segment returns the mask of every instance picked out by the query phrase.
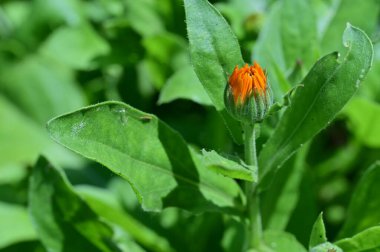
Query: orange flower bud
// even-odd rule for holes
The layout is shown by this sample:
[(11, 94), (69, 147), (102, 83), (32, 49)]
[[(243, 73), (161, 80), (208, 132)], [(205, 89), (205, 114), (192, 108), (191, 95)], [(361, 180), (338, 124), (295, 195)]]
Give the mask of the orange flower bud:
[(254, 62), (252, 66), (246, 64), (241, 68), (236, 66), (228, 81), (225, 92), (225, 101), (226, 107), (230, 114), (238, 120), (242, 122), (255, 123), (263, 120), (268, 110), (273, 103), (273, 96), (266, 76), (262, 68), (258, 63)]

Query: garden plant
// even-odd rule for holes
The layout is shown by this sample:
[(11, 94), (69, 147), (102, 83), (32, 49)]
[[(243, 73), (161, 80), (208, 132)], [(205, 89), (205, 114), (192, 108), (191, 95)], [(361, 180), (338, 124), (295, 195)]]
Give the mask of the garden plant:
[(380, 251), (380, 58), (378, 45), (380, 4), (378, 0), (240, 0), (218, 1), (196, 0), (109, 0), (5, 0), (0, 6), (0, 251), (94, 251), (169, 252), (173, 251), (280, 252), (339, 252)]

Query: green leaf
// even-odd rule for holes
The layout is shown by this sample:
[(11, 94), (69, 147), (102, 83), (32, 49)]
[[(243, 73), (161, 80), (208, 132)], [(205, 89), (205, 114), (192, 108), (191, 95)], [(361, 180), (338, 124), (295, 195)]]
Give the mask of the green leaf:
[[(266, 0), (260, 0), (253, 2), (250, 0), (233, 0), (226, 2), (217, 2), (215, 5), (218, 10), (226, 17), (239, 40), (249, 36), (249, 37), (258, 32), (261, 27), (264, 17), (263, 13), (266, 7)], [(241, 7), (244, 6), (244, 8)]]
[(179, 99), (187, 99), (200, 104), (205, 105), (213, 105), (209, 97), (202, 86), (192, 67), (188, 66), (175, 72), (168, 80), (165, 85), (162, 89), (159, 97), (158, 104), (168, 103), (174, 100)]
[[(72, 26), (79, 25), (85, 22), (85, 15), (83, 5), (83, 3), (77, 0), (69, 0), (65, 1), (55, 0), (36, 0), (35, 5), (33, 11), (38, 12), (39, 15), (41, 15), (44, 21), (48, 21), (54, 23), (63, 21)], [(33, 17), (34, 13), (31, 13)], [(40, 16), (36, 18), (41, 18)]]
[(377, 225), (380, 221), (380, 200), (378, 194), (380, 187), (379, 181), (380, 179), (380, 162), (377, 162), (369, 168), (364, 174), (358, 183), (355, 190), (353, 194), (347, 211), (346, 220), (338, 236), (339, 238), (348, 237), (352, 236), (372, 226)]
[(360, 95), (375, 101), (380, 102), (380, 85), (378, 85), (378, 81), (380, 78), (380, 43), (375, 43), (374, 46), (375, 55), (373, 65), (371, 69), (363, 83), (363, 84), (359, 90)]
[(144, 113), (125, 104), (117, 102), (106, 102), (100, 104), (84, 108), (78, 111), (51, 120), (48, 124), (48, 129), (52, 137), (59, 143), (90, 159), (97, 161), (125, 179), (130, 183), (144, 209), (152, 211), (160, 211), (163, 207), (176, 206), (197, 212), (207, 210), (232, 212), (236, 213), (241, 208), (240, 189), (234, 180), (215, 174), (202, 165), (200, 154), (189, 149), (182, 137), (153, 115)]
[(270, 230), (266, 230), (264, 233), (264, 241), (266, 245), (274, 251), (277, 252), (288, 252), (290, 251), (305, 252), (307, 251), (297, 240), (292, 234), (283, 232)]
[(147, 0), (136, 1), (132, 0), (125, 0), (126, 18), (130, 23), (134, 30), (144, 37), (155, 35), (164, 31), (165, 29), (162, 19), (157, 12), (155, 4), (156, 5), (158, 2)]
[[(344, 115), (348, 116), (349, 128), (354, 134), (359, 141), (369, 147), (375, 148), (380, 147), (380, 119), (378, 115), (380, 114), (380, 105), (372, 101), (362, 98), (356, 97), (350, 101), (344, 109), (343, 112)], [(365, 111), (365, 113), (362, 112)]]
[(104, 222), (100, 220), (98, 215), (75, 193), (69, 184), (63, 173), (49, 163), (44, 157), (40, 157), (35, 166), (30, 180), (29, 189), (29, 212), (34, 226), (40, 239), (48, 251), (113, 251), (120, 251), (113, 239), (113, 230)]
[(34, 55), (26, 57), (21, 61), (14, 64), (10, 64), (6, 67), (0, 68), (0, 91), (15, 104), (25, 113), (40, 123), (41, 126), (45, 124), (48, 119), (59, 114), (84, 106), (85, 102), (82, 92), (78, 87), (74, 79), (74, 73), (68, 68), (59, 64), (55, 61), (38, 55)]
[(323, 213), (321, 212), (318, 217), (313, 226), (310, 238), (309, 245), (309, 249), (310, 249), (320, 244), (327, 242), (326, 232), (325, 227), (323, 220)]
[(327, 16), (322, 23), (324, 27), (321, 27), (320, 32), (323, 36), (322, 35), (321, 43), (322, 53), (327, 53), (333, 50), (340, 46), (340, 32), (344, 27), (347, 22), (349, 22), (358, 27), (362, 29), (371, 36), (373, 32), (375, 32), (378, 21), (378, 15), (380, 6), (377, 0), (367, 0), (362, 2), (358, 5), (356, 0), (345, 0), (343, 1), (336, 1), (334, 6), (329, 6)]
[[(71, 153), (51, 140), (45, 130), (18, 110), (9, 100), (0, 95), (0, 121), (5, 123), (0, 123), (0, 170), (4, 171), (11, 169), (18, 169), (23, 174), (21, 169), (26, 165), (33, 165), (38, 157), (39, 153), (43, 152), (50, 157), (55, 157), (55, 160), (61, 164), (76, 168), (81, 161)], [(0, 181), (5, 179), (4, 175)], [(17, 174), (19, 172), (13, 171)]]
[(257, 174), (254, 174), (254, 170), (247, 166), (244, 166), (236, 162), (221, 156), (215, 151), (210, 151), (202, 150), (203, 159), (204, 165), (215, 172), (230, 178), (245, 180), (250, 182), (257, 181)]
[(333, 53), (326, 56), (319, 60), (313, 67), (303, 81), (304, 87), (297, 90), (292, 100), (292, 105), (288, 107), (272, 135), (262, 150), (259, 156), (259, 162), (261, 187), (267, 186), (276, 170), (302, 145), (314, 136), (331, 122), (337, 114), (355, 93), (359, 87), (360, 82), (368, 72), (372, 62), (373, 54), (372, 44), (366, 34), (359, 29), (348, 24), (343, 36), (343, 43), (348, 49), (347, 53), (344, 57), (339, 58), (337, 53)]
[(54, 32), (41, 47), (39, 52), (44, 56), (52, 58), (69, 66), (76, 69), (87, 69), (92, 67), (94, 58), (107, 54), (110, 50), (110, 48), (106, 41), (93, 30), (90, 25), (81, 25), (83, 26), (69, 27), (63, 27), (56, 30)]
[[(174, 70), (178, 70), (190, 64), (190, 60), (189, 55), (187, 42), (184, 38), (171, 33), (166, 33), (161, 33), (157, 35), (147, 37), (143, 39), (142, 43), (146, 51), (146, 55), (144, 60), (146, 63), (147, 74), (149, 74), (150, 78), (151, 85), (160, 90), (169, 76)], [(139, 79), (143, 79), (145, 76), (139, 76)]]
[(346, 238), (338, 241), (334, 243), (345, 251), (344, 252), (370, 251), (380, 251), (380, 227), (376, 225), (376, 227), (369, 228), (357, 234), (351, 238)]
[(314, 247), (309, 250), (311, 252), (343, 252), (343, 250), (337, 246), (329, 242), (324, 242), (326, 243), (318, 244), (320, 245)]
[(305, 166), (305, 159), (308, 152), (308, 146), (304, 146), (296, 155), (290, 159), (279, 169), (278, 174), (274, 179), (273, 182), (268, 190), (264, 191), (261, 197), (261, 207), (263, 224), (265, 229), (278, 230), (280, 231), (285, 229), (288, 223), (292, 213), (297, 204), (299, 196), (299, 189)]
[[(265, 24), (261, 32), (253, 50), (253, 59), (257, 60), (262, 66), (268, 70), (268, 77), (276, 98), (279, 99), (283, 94), (289, 90), (291, 86), (287, 82), (285, 78), (286, 74), (290, 70), (299, 62), (308, 69), (317, 58), (317, 28), (315, 14), (311, 6), (310, 1), (300, 0), (285, 0), (277, 2), (272, 6)], [(290, 83), (293, 85), (298, 83)]]
[(22, 206), (16, 205), (0, 202), (0, 249), (16, 243), (18, 242), (35, 240), (37, 237), (30, 220), (26, 209)]
[(224, 104), (224, 90), (227, 84), (227, 76), (232, 73), (236, 65), (242, 66), (244, 64), (237, 39), (226, 21), (216, 9), (206, 0), (184, 0), (185, 6), (187, 28), (190, 45), (190, 50), (193, 67), (198, 77), (209, 96), (215, 107), (222, 115), (226, 123), (234, 138), (238, 143), (242, 143), (241, 127), (239, 123), (231, 118), (231, 116), (226, 112)]
[(84, 185), (76, 188), (76, 191), (84, 198), (89, 205), (97, 214), (111, 223), (120, 227), (125, 233), (129, 235), (140, 244), (151, 251), (164, 252), (168, 252), (173, 251), (168, 241), (140, 222), (127, 213), (119, 203), (116, 195), (109, 191), (91, 186)]

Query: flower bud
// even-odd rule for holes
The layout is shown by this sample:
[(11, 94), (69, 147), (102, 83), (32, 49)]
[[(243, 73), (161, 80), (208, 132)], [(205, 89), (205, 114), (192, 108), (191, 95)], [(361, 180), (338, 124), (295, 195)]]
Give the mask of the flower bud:
[(225, 90), (224, 99), (227, 110), (233, 117), (242, 122), (251, 124), (262, 121), (264, 119), (267, 112), (273, 103), (273, 95), (269, 86), (266, 76), (258, 63), (254, 62), (253, 66), (246, 65), (239, 69), (237, 65), (229, 78), (228, 83)]

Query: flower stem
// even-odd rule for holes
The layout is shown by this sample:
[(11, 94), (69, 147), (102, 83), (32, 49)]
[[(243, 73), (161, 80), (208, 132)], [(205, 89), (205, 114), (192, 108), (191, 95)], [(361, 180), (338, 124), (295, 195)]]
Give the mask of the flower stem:
[[(246, 186), (245, 190), (247, 198), (247, 204), (249, 219), (248, 235), (249, 243), (250, 247), (255, 248), (259, 248), (261, 243), (262, 235), (262, 229), (261, 216), (259, 202), (259, 196), (256, 189), (257, 185), (257, 180), (252, 182), (246, 182)], [(248, 165), (252, 166), (253, 172), (258, 175), (258, 166), (256, 152), (255, 126), (256, 125), (251, 124), (244, 124), (245, 144), (245, 161)]]

